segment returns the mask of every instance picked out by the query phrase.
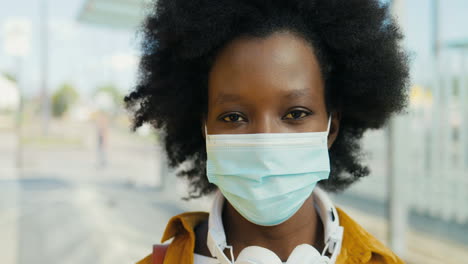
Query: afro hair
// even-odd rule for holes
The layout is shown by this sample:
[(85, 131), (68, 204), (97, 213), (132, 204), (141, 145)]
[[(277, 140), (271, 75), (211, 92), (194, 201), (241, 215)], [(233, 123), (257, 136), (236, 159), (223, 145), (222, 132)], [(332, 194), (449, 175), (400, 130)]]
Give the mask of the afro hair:
[(241, 36), (263, 37), (278, 31), (292, 31), (307, 40), (314, 49), (324, 76), (327, 111), (337, 111), (341, 113), (340, 131), (330, 151), (331, 176), (318, 184), (329, 191), (340, 191), (359, 179), (369, 174), (369, 170), (362, 160), (360, 140), (366, 130), (381, 128), (393, 114), (401, 112), (407, 104), (408, 64), (407, 55), (399, 43), (403, 36), (390, 13), (389, 6), (376, 0), (181, 0), (160, 0), (153, 4), (154, 8), (147, 16), (141, 27), (142, 38), (138, 80), (134, 89), (125, 98), (126, 106), (133, 118), (133, 130), (147, 122), (162, 132), (165, 149), (171, 167), (176, 167), (188, 161), (191, 166), (179, 171), (178, 175), (189, 179), (191, 187), (189, 197), (194, 198), (210, 193), (217, 188), (206, 179), (206, 155), (205, 142), (200, 125), (207, 110), (207, 82), (210, 69), (219, 51), (231, 41)]

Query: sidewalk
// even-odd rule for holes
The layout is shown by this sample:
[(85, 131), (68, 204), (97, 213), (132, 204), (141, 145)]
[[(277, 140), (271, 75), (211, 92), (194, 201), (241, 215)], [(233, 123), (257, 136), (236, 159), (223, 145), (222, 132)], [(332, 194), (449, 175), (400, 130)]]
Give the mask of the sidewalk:
[(15, 243), (11, 243), (17, 238), (17, 224), (16, 220), (18, 215), (19, 202), (18, 191), (18, 185), (15, 181), (17, 175), (15, 155), (16, 143), (16, 136), (11, 132), (4, 130), (0, 130), (0, 185), (4, 185), (4, 188), (0, 188), (0, 232), (1, 236), (0, 241), (0, 263), (16, 263), (17, 257), (18, 245)]
[(184, 202), (180, 199), (187, 190), (181, 184), (175, 185), (179, 187), (158, 192), (156, 188), (160, 182), (160, 152), (155, 144), (142, 140), (122, 131), (111, 131), (108, 152), (109, 162), (107, 167), (98, 167), (96, 159), (95, 138), (91, 127), (81, 124), (69, 124), (59, 134), (64, 137), (58, 141), (43, 141), (37, 140), (26, 144), (23, 156), (23, 168), (16, 170), (14, 159), (16, 136), (12, 133), (0, 135), (0, 232), (0, 264), (47, 263), (73, 264), (86, 263), (113, 264), (118, 263), (133, 263), (149, 254), (153, 244), (158, 243), (167, 222), (172, 216), (188, 210), (209, 208), (210, 204), (199, 201)]

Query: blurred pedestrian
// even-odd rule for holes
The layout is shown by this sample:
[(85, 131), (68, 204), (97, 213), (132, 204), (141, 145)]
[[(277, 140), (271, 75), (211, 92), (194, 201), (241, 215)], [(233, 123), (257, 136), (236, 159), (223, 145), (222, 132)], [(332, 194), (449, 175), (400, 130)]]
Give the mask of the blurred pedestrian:
[(96, 146), (97, 168), (106, 168), (108, 161), (107, 153), (108, 143), (108, 119), (107, 114), (103, 111), (99, 110), (95, 112), (94, 117), (96, 136)]

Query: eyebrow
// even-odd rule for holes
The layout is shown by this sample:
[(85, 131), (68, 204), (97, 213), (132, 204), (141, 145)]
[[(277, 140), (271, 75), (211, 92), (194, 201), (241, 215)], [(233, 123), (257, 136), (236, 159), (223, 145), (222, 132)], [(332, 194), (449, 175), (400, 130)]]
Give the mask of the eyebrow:
[(288, 99), (294, 99), (303, 97), (309, 95), (309, 90), (308, 88), (304, 88), (302, 89), (298, 89), (286, 92), (284, 96)]
[[(220, 104), (232, 102), (236, 102), (241, 101), (242, 97), (240, 95), (223, 93), (217, 96), (215, 102), (218, 104)], [(298, 89), (290, 91), (285, 92), (284, 97), (284, 98), (289, 99), (294, 99), (301, 98), (305, 96), (309, 95), (309, 90), (308, 88), (304, 88), (302, 89)]]
[(236, 102), (241, 100), (241, 96), (233, 94), (221, 94), (217, 96), (215, 102), (219, 104), (221, 104), (229, 102)]

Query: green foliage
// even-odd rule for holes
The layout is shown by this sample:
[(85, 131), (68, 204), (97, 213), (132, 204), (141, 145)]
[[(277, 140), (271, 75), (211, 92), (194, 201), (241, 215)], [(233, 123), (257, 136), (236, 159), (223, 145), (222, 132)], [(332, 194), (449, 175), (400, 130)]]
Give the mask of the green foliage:
[(100, 93), (106, 93), (110, 95), (115, 106), (119, 106), (119, 107), (123, 105), (123, 98), (124, 96), (118, 88), (113, 84), (108, 83), (110, 84), (105, 84), (97, 87), (95, 91), (94, 90), (94, 95), (96, 95)]
[(17, 81), (17, 79), (13, 74), (5, 72), (1, 74), (4, 75), (2, 76), (9, 80), (16, 83)]
[(52, 113), (54, 117), (61, 117), (69, 108), (79, 97), (79, 95), (75, 88), (70, 84), (66, 83), (65, 83), (61, 85), (61, 86), (57, 91), (56, 90), (52, 96), (51, 104), (52, 102)]

